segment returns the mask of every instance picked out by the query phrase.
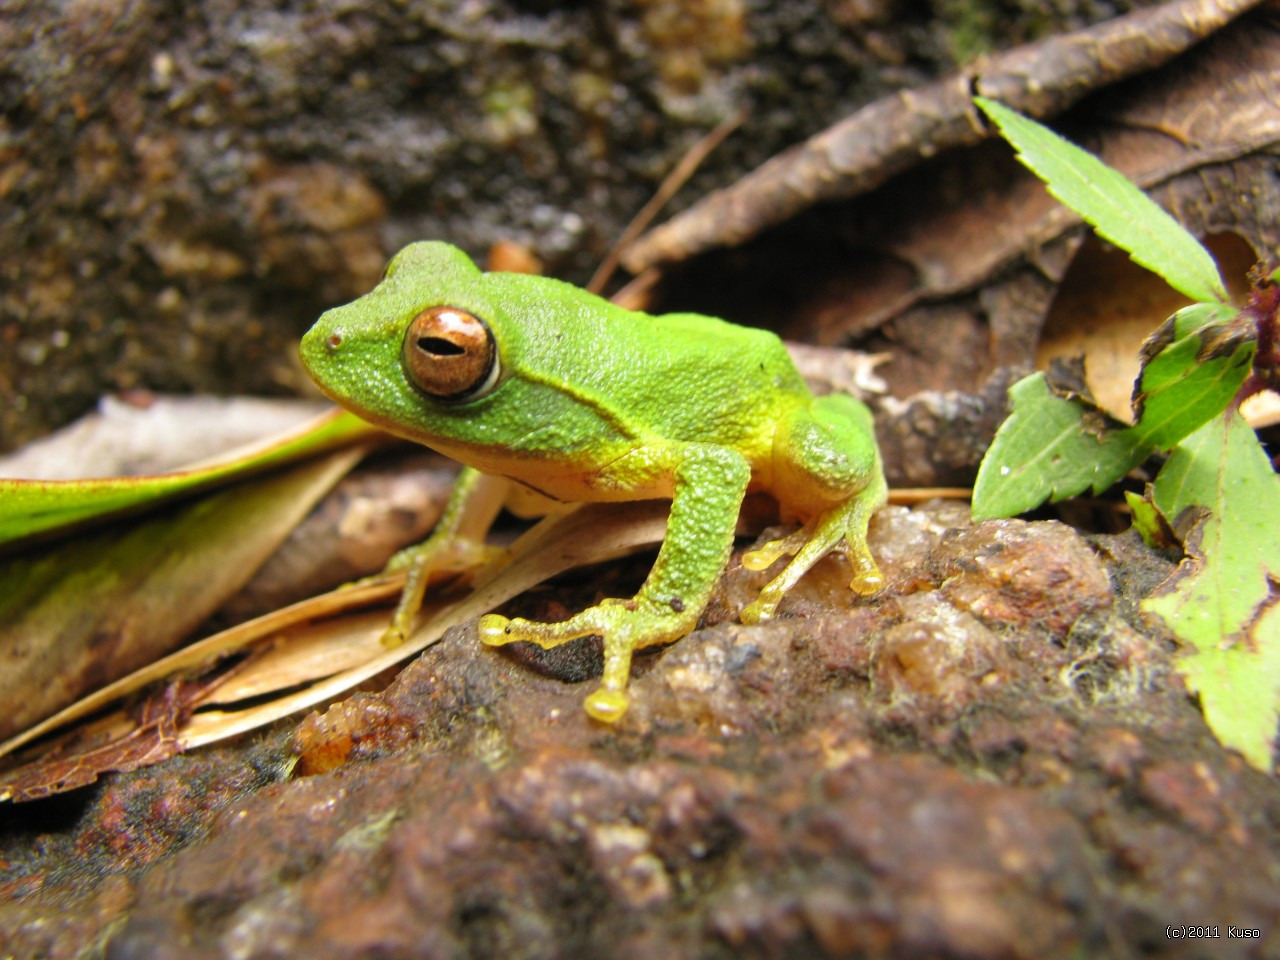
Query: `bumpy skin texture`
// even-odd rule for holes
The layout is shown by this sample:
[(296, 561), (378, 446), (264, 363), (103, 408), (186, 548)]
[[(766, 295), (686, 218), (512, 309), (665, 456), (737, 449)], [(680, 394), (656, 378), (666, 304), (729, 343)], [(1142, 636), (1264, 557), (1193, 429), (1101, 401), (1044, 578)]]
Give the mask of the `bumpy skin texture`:
[[(401, 642), (413, 623), (429, 570), (447, 555), (476, 551), (502, 500), (502, 487), (480, 476), (504, 477), (553, 500), (575, 502), (672, 498), (669, 529), (652, 572), (634, 599), (605, 601), (561, 623), (547, 624), (490, 615), (480, 619), (480, 638), (493, 645), (526, 639), (548, 648), (589, 633), (605, 638), (605, 677), (585, 705), (592, 716), (609, 723), (623, 716), (632, 651), (679, 638), (694, 628), (729, 557), (739, 506), (747, 491), (763, 490), (776, 497), (784, 517), (804, 523), (796, 533), (745, 555), (744, 564), (760, 570), (786, 554), (795, 557), (742, 613), (748, 623), (767, 619), (798, 578), (832, 548), (847, 552), (858, 571), (851, 588), (874, 593), (882, 579), (865, 546), (866, 522), (885, 500), (886, 489), (868, 409), (848, 396), (812, 397), (776, 335), (693, 314), (654, 316), (632, 312), (557, 280), (517, 274), (482, 273), (460, 250), (440, 242), (412, 243), (393, 258), (384, 281), (363, 298), (325, 313), (302, 340), (301, 356), (308, 373), (339, 405), (396, 434), (427, 445), (468, 465), (432, 538), (392, 560), (410, 576), (386, 641)], [(498, 367), (477, 370), (475, 392), (442, 400), (430, 396), (404, 357), (417, 345), (439, 350), (414, 322), (440, 306), (481, 320), (491, 335)]]

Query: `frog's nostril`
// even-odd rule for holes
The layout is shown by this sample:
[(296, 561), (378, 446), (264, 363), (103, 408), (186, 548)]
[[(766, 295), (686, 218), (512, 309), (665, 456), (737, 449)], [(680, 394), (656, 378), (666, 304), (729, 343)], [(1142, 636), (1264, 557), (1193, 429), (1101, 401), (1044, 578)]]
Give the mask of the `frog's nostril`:
[(334, 351), (341, 346), (343, 339), (341, 332), (336, 331), (329, 334), (325, 341), (325, 345), (330, 351)]

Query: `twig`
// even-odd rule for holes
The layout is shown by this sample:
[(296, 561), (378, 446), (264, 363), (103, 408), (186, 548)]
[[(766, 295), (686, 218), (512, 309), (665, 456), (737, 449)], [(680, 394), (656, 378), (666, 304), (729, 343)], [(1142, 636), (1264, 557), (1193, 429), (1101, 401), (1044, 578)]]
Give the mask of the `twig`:
[(692, 175), (710, 153), (716, 149), (749, 116), (749, 108), (745, 107), (725, 119), (693, 145), (660, 184), (653, 196), (629, 223), (586, 285), (588, 291), (599, 294), (616, 269), (623, 253), (639, 234), (643, 232), (661, 210)]

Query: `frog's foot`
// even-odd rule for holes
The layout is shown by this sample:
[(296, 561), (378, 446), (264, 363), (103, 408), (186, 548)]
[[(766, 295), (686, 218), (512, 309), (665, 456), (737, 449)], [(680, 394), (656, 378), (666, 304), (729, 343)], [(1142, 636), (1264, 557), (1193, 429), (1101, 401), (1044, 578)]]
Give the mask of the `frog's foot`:
[(405, 570), (406, 580), (390, 624), (381, 636), (381, 645), (388, 649), (398, 647), (407, 640), (423, 600), (425, 589), (439, 551), (409, 548), (394, 555), (386, 567), (387, 571)]
[(794, 556), (813, 536), (813, 522), (811, 521), (784, 538), (769, 541), (755, 549), (747, 551), (742, 555), (741, 562), (744, 568), (755, 571), (766, 569), (783, 556)]
[(631, 600), (609, 599), (562, 622), (546, 623), (489, 614), (479, 619), (479, 638), (488, 645), (498, 646), (517, 641), (528, 641), (549, 649), (582, 636), (599, 635), (604, 639), (604, 670), (600, 687), (586, 698), (585, 709), (595, 719), (605, 723), (615, 723), (625, 714), (629, 703), (627, 689), (633, 652), (639, 648), (672, 641), (688, 633), (696, 624), (697, 612), (691, 617), (683, 610), (665, 609), (636, 598)]
[(870, 516), (880, 504), (875, 499), (858, 497), (818, 515), (788, 537), (770, 542), (744, 555), (743, 566), (755, 570), (764, 569), (783, 555), (793, 555), (792, 559), (777, 576), (761, 590), (756, 599), (743, 608), (740, 618), (743, 623), (751, 624), (771, 620), (784, 596), (807, 571), (834, 548), (840, 550), (854, 566), (855, 574), (850, 583), (850, 589), (867, 597), (882, 589), (884, 578), (866, 545), (866, 531)]
[(463, 573), (473, 571), (506, 555), (506, 551), (490, 546), (479, 540), (457, 539), (444, 544), (428, 541), (400, 550), (388, 561), (383, 573), (404, 571), (406, 578), (397, 606), (390, 623), (380, 640), (382, 646), (388, 649), (398, 647), (407, 640), (412, 631), (431, 575), (449, 572)]

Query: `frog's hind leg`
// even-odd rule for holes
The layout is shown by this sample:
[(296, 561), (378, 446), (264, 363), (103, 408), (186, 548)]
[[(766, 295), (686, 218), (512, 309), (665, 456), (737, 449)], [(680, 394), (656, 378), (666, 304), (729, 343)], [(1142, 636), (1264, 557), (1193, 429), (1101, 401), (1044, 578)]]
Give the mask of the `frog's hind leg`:
[(817, 489), (836, 502), (815, 514), (796, 532), (745, 554), (742, 562), (747, 569), (764, 570), (782, 556), (792, 555), (792, 560), (740, 614), (745, 624), (770, 619), (786, 593), (819, 560), (833, 549), (840, 549), (856, 569), (849, 588), (863, 595), (875, 594), (883, 584), (883, 577), (865, 544), (870, 517), (887, 501), (887, 489), (878, 452), (870, 441), (872, 425), (869, 411), (861, 404), (843, 395), (817, 399), (811, 408), (797, 410), (782, 427), (780, 439), (786, 452), (784, 468), (792, 474), (786, 481), (800, 488)]

